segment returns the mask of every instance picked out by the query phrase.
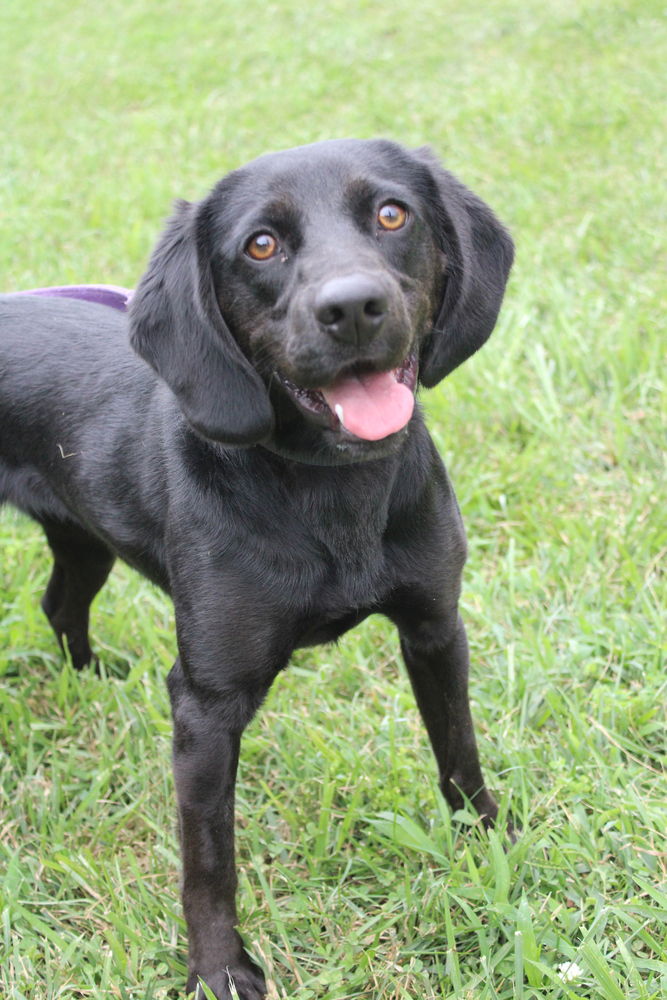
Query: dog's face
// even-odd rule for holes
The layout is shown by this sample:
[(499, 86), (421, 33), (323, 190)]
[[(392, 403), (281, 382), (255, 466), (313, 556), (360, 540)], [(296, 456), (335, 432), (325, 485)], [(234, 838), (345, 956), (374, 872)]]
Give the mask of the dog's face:
[(431, 386), (484, 342), (495, 322), (512, 256), (511, 241), (488, 208), (439, 167), (427, 151), (410, 152), (387, 141), (336, 140), (267, 155), (225, 177), (199, 206), (182, 205), (155, 253), (132, 306), (133, 344), (173, 388), (188, 419), (200, 432), (214, 439), (242, 444), (259, 442), (302, 460), (335, 463), (376, 458), (397, 448), (408, 432), (418, 379)]
[(444, 287), (446, 263), (435, 237), (435, 227), (419, 171), (409, 169), (379, 143), (332, 142), (270, 155), (227, 177), (210, 197), (207, 207), (213, 281), (219, 306), (225, 322), (267, 385), (283, 431), (298, 418), (315, 426), (330, 448), (363, 458), (396, 446), (411, 418), (421, 342), (431, 332)]

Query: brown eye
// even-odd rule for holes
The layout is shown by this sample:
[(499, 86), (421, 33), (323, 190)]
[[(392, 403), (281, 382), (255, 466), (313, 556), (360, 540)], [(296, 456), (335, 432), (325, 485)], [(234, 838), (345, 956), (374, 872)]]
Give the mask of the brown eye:
[(407, 210), (401, 206), (395, 203), (386, 203), (379, 209), (377, 218), (380, 226), (385, 230), (394, 231), (403, 227), (407, 221), (408, 215)]
[(273, 257), (278, 251), (278, 242), (270, 233), (262, 232), (253, 236), (246, 245), (245, 250), (246, 254), (256, 261), (266, 261)]

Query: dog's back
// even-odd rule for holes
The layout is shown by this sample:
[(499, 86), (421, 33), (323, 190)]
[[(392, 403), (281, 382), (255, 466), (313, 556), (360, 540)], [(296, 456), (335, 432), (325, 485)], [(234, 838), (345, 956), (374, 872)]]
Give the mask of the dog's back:
[[(112, 548), (156, 582), (164, 583), (164, 574), (151, 553), (143, 559), (146, 520), (155, 520), (151, 512), (159, 500), (152, 479), (156, 456), (151, 454), (152, 462), (142, 461), (141, 445), (149, 436), (149, 425), (160, 422), (162, 409), (171, 405), (170, 393), (129, 347), (126, 316), (106, 306), (71, 299), (0, 295), (0, 503), (7, 501), (42, 523), (53, 519), (83, 528), (102, 540), (109, 540)], [(161, 437), (152, 435), (154, 445)]]

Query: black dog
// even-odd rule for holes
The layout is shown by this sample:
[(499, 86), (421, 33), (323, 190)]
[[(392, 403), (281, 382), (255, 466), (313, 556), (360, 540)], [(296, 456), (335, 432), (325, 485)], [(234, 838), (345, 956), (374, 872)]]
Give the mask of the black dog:
[(489, 209), (423, 150), (410, 152), (389, 141), (330, 141), (266, 156), (226, 176), (200, 204), (180, 203), (150, 261), (126, 318), (105, 306), (59, 299), (7, 296), (0, 299), (0, 496), (41, 522), (55, 560), (42, 608), (78, 669), (91, 660), (87, 613), (117, 554), (167, 591), (174, 600), (179, 654), (169, 678), (174, 725), (174, 760), (183, 862), (183, 904), (189, 932), (189, 990), (203, 978), (219, 998), (230, 998), (230, 976), (243, 1000), (265, 996), (264, 977), (246, 954), (236, 928), (233, 814), (235, 779), (241, 734), (295, 648), (333, 640), (372, 613), (381, 612), (396, 623), (412, 685), (435, 752), (444, 795), (454, 809), (470, 798), (487, 825), (498, 810), (483, 782), (468, 703), (468, 650), (457, 606), (466, 543), (455, 495), (413, 400), (417, 383), (431, 388), (484, 343), (494, 326), (513, 256), (512, 241)]

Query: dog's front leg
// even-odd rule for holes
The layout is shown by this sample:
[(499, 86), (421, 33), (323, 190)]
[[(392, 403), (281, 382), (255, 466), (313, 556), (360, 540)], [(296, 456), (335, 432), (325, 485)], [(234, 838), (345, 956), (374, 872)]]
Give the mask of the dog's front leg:
[(465, 628), (456, 608), (443, 609), (440, 614), (425, 614), (420, 608), (437, 608), (438, 598), (431, 597), (415, 603), (411, 601), (392, 614), (399, 628), (402, 651), (417, 702), (431, 742), (439, 769), (441, 790), (453, 810), (463, 807), (465, 797), (471, 801), (486, 825), (492, 825), (497, 815), (497, 804), (485, 786), (479, 760), (468, 696), (469, 655)]
[(187, 988), (199, 1000), (206, 996), (197, 984), (202, 979), (220, 1000), (230, 1000), (232, 982), (241, 1000), (262, 1000), (265, 996), (265, 980), (261, 971), (246, 954), (238, 931), (235, 898), (237, 882), (234, 853), (234, 792), (242, 727), (248, 723), (255, 706), (240, 693), (230, 701), (230, 697), (196, 688), (184, 675), (179, 657), (168, 678), (174, 725), (173, 763), (178, 805), (183, 871), (182, 899), (189, 940), (189, 973)]

